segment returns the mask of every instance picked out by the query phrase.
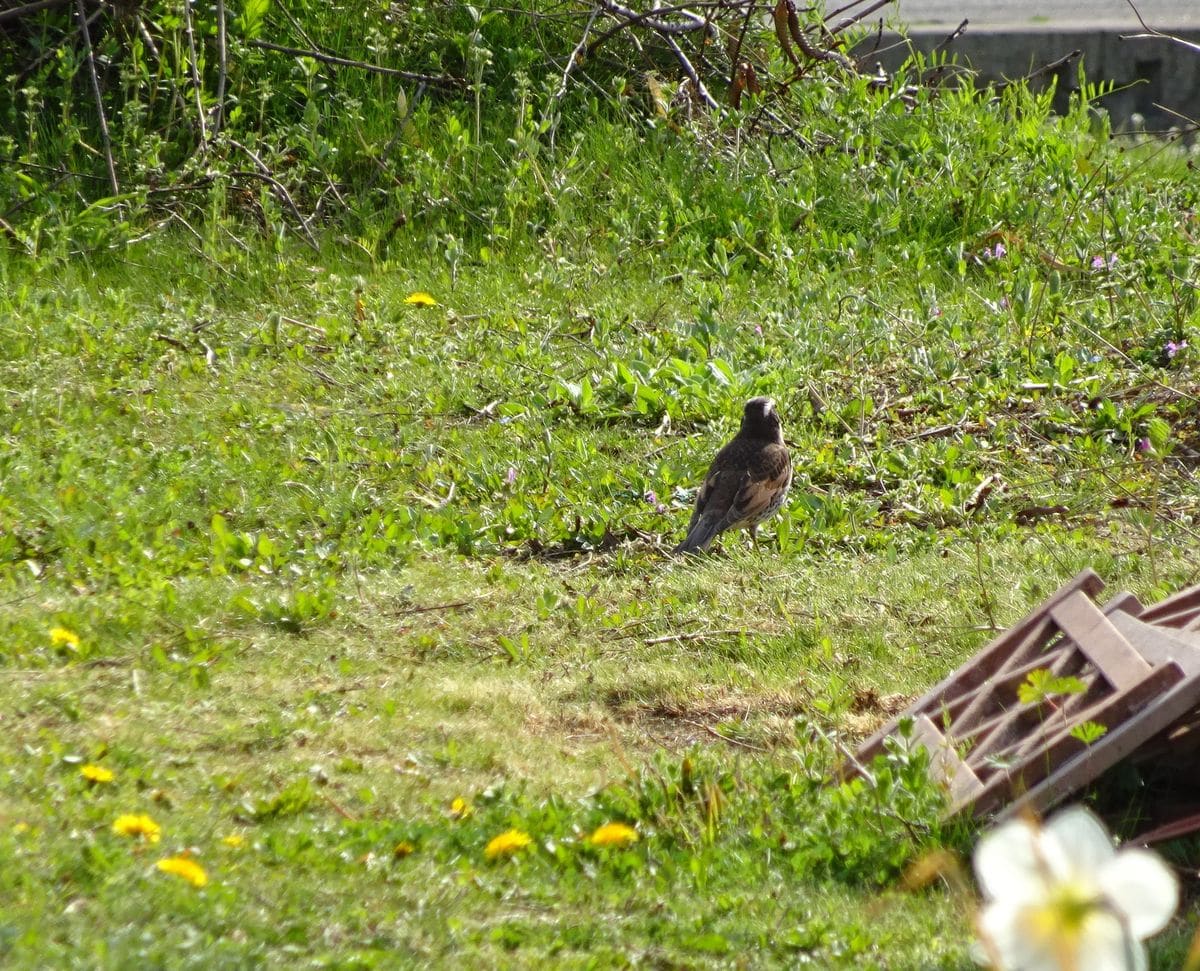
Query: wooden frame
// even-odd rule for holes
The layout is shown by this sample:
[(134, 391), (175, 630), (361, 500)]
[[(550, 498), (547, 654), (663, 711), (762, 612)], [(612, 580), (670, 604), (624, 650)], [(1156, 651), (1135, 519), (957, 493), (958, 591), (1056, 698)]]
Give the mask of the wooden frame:
[[(856, 765), (865, 765), (882, 752), (885, 739), (897, 733), (902, 720), (912, 719), (914, 741), (931, 752), (931, 771), (948, 787), (951, 815), (969, 810), (976, 815), (1046, 810), (1200, 708), (1200, 586), (1186, 590), (1146, 610), (1133, 594), (1121, 593), (1101, 609), (1094, 601), (1105, 585), (1093, 571), (1086, 569), (871, 737), (856, 753)], [(1078, 679), (1084, 690), (1021, 702), (1017, 691), (1033, 671)], [(1077, 728), (1087, 721), (1103, 726), (1105, 734), (1088, 743), (1077, 737)]]

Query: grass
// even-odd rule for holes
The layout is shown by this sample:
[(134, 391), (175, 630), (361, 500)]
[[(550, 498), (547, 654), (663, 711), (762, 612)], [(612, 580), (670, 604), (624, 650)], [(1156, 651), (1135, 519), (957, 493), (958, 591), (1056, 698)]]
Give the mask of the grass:
[[(225, 216), (96, 256), (56, 249), (0, 261), (0, 380), (7, 410), (0, 460), (0, 819), (0, 953), (8, 967), (530, 965), (969, 967), (970, 899), (954, 889), (898, 890), (909, 863), (970, 848), (971, 829), (941, 822), (919, 758), (894, 750), (877, 771), (879, 786), (824, 787), (841, 739), (856, 740), (1084, 566), (1152, 600), (1198, 576), (1194, 349), (1197, 318), (1188, 159), (1148, 143), (1123, 153), (1095, 136), (1086, 110), (1051, 121), (1045, 102), (1015, 91), (987, 104), (947, 93), (913, 108), (864, 91), (812, 96), (813, 118), (844, 117), (847, 152), (738, 152), (717, 134), (607, 123), (504, 187), (505, 205), (471, 235), (432, 222), (391, 247), (330, 232), (319, 254), (253, 235)], [(793, 497), (758, 550), (731, 536), (719, 555), (682, 563), (664, 554), (680, 536), (699, 475), (752, 393), (775, 395), (798, 463)], [(466, 161), (413, 171), (446, 206), (467, 209)], [(641, 838), (629, 848), (594, 848), (587, 834), (612, 819), (635, 824)], [(120, 813), (149, 813), (163, 829), (153, 846), (111, 831)], [(185, 851), (208, 871), (202, 890), (154, 865)], [(489, 840), (514, 827), (534, 841), (511, 859), (486, 861)], [(1154, 947), (1165, 967), (1187, 949), (1187, 916)], [(112, 781), (87, 783), (82, 764), (111, 769)], [(418, 289), (437, 298), (432, 308), (405, 302)], [(569, 189), (551, 206), (541, 181)]]

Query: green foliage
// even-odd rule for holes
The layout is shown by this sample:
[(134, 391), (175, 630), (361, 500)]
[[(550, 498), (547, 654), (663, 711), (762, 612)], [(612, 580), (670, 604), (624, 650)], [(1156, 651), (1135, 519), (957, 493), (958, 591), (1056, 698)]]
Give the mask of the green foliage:
[[(38, 64), (2, 50), (5, 75), (30, 72), (0, 93), (0, 188), (12, 200), (0, 262), (0, 668), (0, 710), (11, 725), (0, 751), (0, 957), (7, 966), (239, 966), (309, 956), (316, 965), (683, 965), (954, 966), (966, 959), (968, 903), (936, 892), (898, 898), (885, 888), (929, 851), (966, 848), (968, 828), (944, 824), (923, 755), (896, 744), (861, 777), (833, 782), (842, 751), (887, 716), (882, 696), (918, 694), (1083, 565), (1153, 600), (1196, 575), (1194, 350), (1199, 316), (1191, 213), (1198, 199), (1186, 156), (1166, 146), (1113, 147), (1084, 96), (1064, 118), (1030, 90), (908, 89), (929, 65), (917, 59), (889, 86), (815, 73), (777, 102), (794, 137), (761, 138), (751, 104), (722, 118), (679, 109), (668, 60), (651, 82), (625, 46), (588, 59), (561, 99), (556, 96), (579, 23), (488, 5), (409, 4), (402, 15), (310, 3), (231, 6), (227, 115), (203, 145), (193, 101), (215, 119), (217, 8), (191, 6), (202, 83), (193, 85), (180, 6), (151, 1), (135, 10), (158, 48), (106, 6), (94, 34), (122, 193), (112, 197), (70, 14), (56, 7), (37, 13)], [(730, 536), (720, 554), (682, 565), (663, 556), (684, 525), (700, 474), (751, 394), (775, 395), (797, 460), (792, 498), (754, 551)], [(164, 825), (163, 853), (194, 852), (212, 877), (202, 892), (155, 870), (150, 847), (113, 836), (113, 818), (148, 811)], [(306, 47), (304, 33), (341, 55), (456, 79), (463, 87), (429, 87), (253, 46), (255, 39)], [(1023, 703), (1051, 703), (1079, 683), (1037, 671), (1018, 689)], [(530, 848), (489, 864), (487, 841), (513, 827), (532, 835)], [(637, 826), (636, 844), (601, 849), (587, 835), (611, 820)], [(788, 71), (768, 30), (747, 34), (754, 63)], [(111, 785), (80, 778), (84, 760), (115, 769)], [(473, 815), (448, 812), (455, 795), (471, 800)]]
[(1021, 704), (1041, 704), (1062, 695), (1082, 694), (1086, 689), (1084, 682), (1073, 676), (1055, 676), (1049, 669), (1037, 669), (1028, 674), (1025, 681), (1018, 686), (1018, 699)]
[(1107, 732), (1107, 726), (1088, 720), (1073, 726), (1069, 734), (1087, 746), (1103, 737)]

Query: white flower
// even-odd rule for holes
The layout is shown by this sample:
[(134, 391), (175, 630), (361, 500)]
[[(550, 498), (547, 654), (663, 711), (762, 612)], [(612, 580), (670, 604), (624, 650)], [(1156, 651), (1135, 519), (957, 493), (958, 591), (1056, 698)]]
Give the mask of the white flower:
[(1141, 941), (1163, 929), (1178, 905), (1178, 886), (1174, 874), (1152, 851), (1134, 848), (1117, 851), (1100, 821), (1083, 807), (1070, 807), (1042, 825), (1023, 819), (1009, 821), (984, 835), (974, 851), (974, 869), (987, 901), (977, 920), (982, 943), (982, 960), (1003, 971), (1146, 971), (1148, 957)]

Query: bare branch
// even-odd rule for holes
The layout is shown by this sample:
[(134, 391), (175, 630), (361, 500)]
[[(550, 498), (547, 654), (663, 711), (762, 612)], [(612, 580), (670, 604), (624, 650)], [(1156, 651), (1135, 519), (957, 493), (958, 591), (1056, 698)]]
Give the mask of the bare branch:
[[(729, 5), (723, 0), (710, 3), (694, 3), (683, 6), (660, 7), (640, 14), (634, 14), (630, 11), (631, 16), (626, 17), (624, 13), (618, 13), (614, 10), (610, 10), (606, 4), (601, 4), (609, 13), (623, 18), (620, 23), (597, 36), (588, 47), (587, 55), (591, 57), (602, 44), (617, 34), (629, 27), (644, 23), (667, 14), (686, 12), (691, 10), (708, 8), (720, 10), (726, 9)], [(700, 29), (706, 24), (702, 21), (687, 28), (688, 32)], [(748, 14), (753, 12), (754, 2), (746, 2)]]
[[(867, 9), (844, 19), (835, 26), (827, 31), (831, 35), (836, 35), (851, 27), (855, 26), (876, 11), (895, 1), (893, 0), (876, 0)], [(839, 10), (831, 13), (829, 17), (843, 11)], [(852, 4), (841, 9), (844, 10), (857, 4)]]
[(270, 169), (258, 155), (246, 146), (231, 139), (230, 144), (242, 151), (254, 162), (258, 171), (236, 171), (229, 174), (234, 177), (254, 177), (270, 185), (295, 217), (309, 244), (315, 251), (319, 252), (319, 246), (310, 229), (307, 221), (301, 213), (286, 187), (272, 174)]
[(724, 110), (715, 100), (704, 85), (696, 71), (685, 54), (673, 37), (667, 34), (661, 34), (662, 38), (675, 55), (680, 64), (682, 69), (695, 88), (698, 95), (709, 108), (724, 114)]
[[(163, 59), (153, 37), (146, 26), (144, 20), (139, 16), (135, 16), (139, 33), (147, 47), (162, 70)], [(170, 72), (162, 71), (171, 88), (172, 95), (181, 115), (186, 115), (186, 104), (173, 77)]]
[(10, 20), (17, 20), (23, 17), (41, 10), (59, 6), (67, 6), (70, 0), (38, 0), (21, 6), (0, 11), (0, 23)]
[(90, 80), (97, 111), (100, 130), (111, 189), (114, 195), (120, 195), (120, 188), (117, 178), (112, 151), (110, 135), (96, 69), (94, 51), (91, 40), (87, 14), (83, 0), (76, 0), (76, 10), (85, 49)]
[(202, 99), (202, 90), (199, 74), (191, 9), (193, 0), (183, 0), (185, 32), (187, 38), (189, 51), (189, 69), (195, 96), (201, 143), (206, 146), (208, 142), (208, 138)]
[(614, 0), (599, 0), (601, 6), (611, 14), (622, 18), (628, 23), (643, 23), (662, 35), (688, 33), (703, 29), (707, 26), (707, 21), (683, 7), (670, 8), (670, 11), (684, 18), (685, 23), (672, 23), (659, 19), (665, 11), (655, 10), (640, 14)]
[(1045, 74), (1050, 73), (1069, 63), (1080, 56), (1082, 52), (1078, 49), (1070, 52), (1055, 60), (1048, 63), (1020, 78), (1007, 80), (996, 85), (995, 90), (1002, 90), (1013, 84), (1023, 83)]
[(223, 128), (224, 118), (225, 95), (227, 79), (227, 24), (225, 0), (216, 0), (216, 8), (218, 23), (217, 43), (218, 47), (218, 74), (216, 94), (216, 103), (213, 110), (213, 132), (214, 136)]
[(461, 79), (443, 76), (435, 76), (395, 69), (323, 53), (319, 51), (294, 48), (256, 39), (248, 41), (249, 46), (299, 57), (308, 57), (321, 62), (339, 66), (356, 68), (383, 75), (397, 77), (438, 87), (449, 88), (463, 87), (464, 83)]
[(1138, 8), (1132, 0), (1125, 0), (1134, 13), (1146, 34), (1119, 35), (1122, 40), (1131, 39), (1146, 39), (1151, 38), (1164, 39), (1181, 45), (1200, 54), (1200, 45), (1151, 27), (1144, 20)]
[(1153, 39), (1166, 40), (1178, 44), (1195, 52), (1200, 53), (1200, 44), (1195, 43), (1174, 35), (1154, 29), (1146, 33), (1142, 33), (1125, 35), (1119, 35), (1121, 40), (1140, 39)]

